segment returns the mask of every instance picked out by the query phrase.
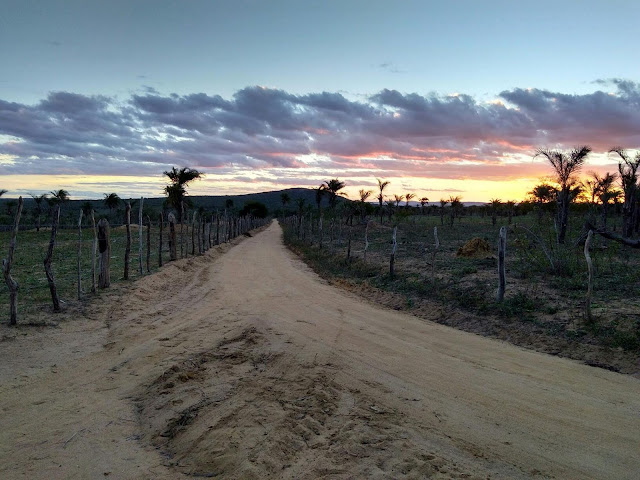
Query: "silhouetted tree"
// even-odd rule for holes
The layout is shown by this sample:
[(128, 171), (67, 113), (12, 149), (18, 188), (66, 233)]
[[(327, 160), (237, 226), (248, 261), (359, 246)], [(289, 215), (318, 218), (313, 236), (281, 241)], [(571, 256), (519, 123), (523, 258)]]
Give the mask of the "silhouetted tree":
[(171, 183), (165, 187), (164, 191), (167, 196), (167, 202), (178, 212), (178, 221), (182, 223), (182, 206), (187, 194), (186, 188), (189, 183), (204, 176), (198, 170), (185, 167), (178, 169), (176, 167), (172, 167), (172, 169), (168, 171), (164, 171), (163, 174), (168, 177)]
[(591, 151), (590, 146), (583, 146), (575, 149), (568, 153), (552, 150), (541, 149), (537, 151), (535, 156), (543, 156), (547, 159), (554, 169), (556, 180), (560, 187), (557, 197), (557, 203), (558, 207), (556, 219), (558, 231), (557, 242), (564, 245), (568, 223), (569, 211), (569, 205), (579, 191), (575, 189), (579, 186), (576, 175), (586, 160)]
[(39, 232), (40, 227), (40, 223), (42, 211), (42, 206), (43, 201), (47, 199), (48, 194), (44, 193), (39, 195), (30, 194), (33, 199), (35, 203), (35, 206), (33, 210), (33, 214), (36, 220), (36, 231)]
[(383, 218), (383, 209), (384, 193), (383, 195), (384, 190), (390, 183), (390, 181), (383, 181), (379, 179), (376, 178), (376, 179), (378, 183), (379, 193), (377, 197), (379, 203), (380, 215), (380, 221), (382, 224)]
[(109, 209), (110, 213), (113, 213), (113, 210), (117, 208), (121, 200), (119, 196), (115, 193), (110, 193), (108, 194), (104, 194), (104, 198), (103, 201), (106, 207)]
[(346, 193), (339, 191), (344, 188), (346, 184), (338, 179), (337, 178), (326, 181), (322, 184), (322, 187), (326, 192), (328, 196), (329, 207), (334, 211), (338, 195), (339, 196), (346, 196)]
[(609, 151), (618, 154), (622, 161), (618, 165), (619, 174), (624, 197), (623, 210), (623, 237), (627, 238), (631, 237), (634, 228), (637, 223), (638, 209), (637, 202), (638, 191), (640, 187), (638, 184), (638, 170), (640, 167), (640, 151), (632, 159), (621, 147), (615, 147)]

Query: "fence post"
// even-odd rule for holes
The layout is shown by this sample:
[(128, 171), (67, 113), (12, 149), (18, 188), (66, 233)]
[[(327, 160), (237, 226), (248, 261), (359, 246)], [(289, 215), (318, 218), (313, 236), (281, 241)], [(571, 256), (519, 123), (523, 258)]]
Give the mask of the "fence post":
[(57, 204), (53, 217), (50, 241), (47, 254), (44, 260), (44, 266), (53, 304), (54, 312), (60, 312), (60, 301), (57, 292), (57, 290), (51, 266), (53, 253), (58, 226), (60, 213), (60, 205)]
[(175, 226), (176, 220), (174, 214), (170, 213), (168, 216), (169, 228), (169, 240), (170, 260), (173, 261), (177, 259), (176, 229)]
[(147, 251), (146, 258), (146, 267), (147, 273), (151, 273), (150, 268), (150, 263), (151, 241), (151, 221), (149, 215), (146, 216), (147, 220), (147, 243), (146, 247)]
[(440, 244), (438, 236), (437, 226), (434, 226), (433, 234), (434, 234), (435, 247), (432, 256), (432, 280), (435, 280), (435, 268), (436, 256), (439, 250), (440, 246)]
[(125, 213), (126, 235), (126, 241), (124, 261), (124, 280), (128, 280), (129, 278), (130, 250), (131, 252), (131, 240), (130, 217), (131, 207), (130, 202), (127, 202)]
[(104, 218), (99, 220), (97, 227), (98, 231), (97, 233), (99, 256), (99, 264), (98, 287), (101, 288), (108, 288), (110, 285), (110, 234), (108, 221)]
[(10, 295), (10, 316), (9, 325), (17, 325), (17, 309), (19, 285), (13, 278), (10, 273), (14, 255), (17, 235), (19, 228), (19, 223), (23, 206), (23, 199), (20, 195), (18, 202), (18, 206), (14, 222), (14, 226), (11, 237), (8, 255), (6, 259), (3, 259), (3, 273), (5, 281), (9, 289)]
[(91, 212), (91, 218), (93, 234), (92, 255), (92, 281), (91, 292), (94, 293), (96, 292), (96, 266), (97, 244), (97, 230), (95, 220), (95, 213), (93, 209)]
[(392, 251), (390, 257), (390, 276), (392, 280), (394, 278), (395, 270), (395, 256), (397, 248), (397, 226), (394, 226), (393, 232), (392, 235)]
[(162, 268), (163, 262), (162, 254), (163, 252), (163, 222), (164, 224), (163, 218), (163, 214), (164, 213), (160, 212), (159, 229), (159, 237), (158, 258), (158, 266)]
[(506, 241), (506, 227), (501, 227), (499, 232), (498, 251), (498, 267), (499, 283), (497, 293), (497, 301), (502, 302), (504, 298), (506, 283), (505, 261)]
[(142, 276), (143, 274), (143, 259), (142, 261), (143, 255), (143, 202), (144, 198), (141, 196), (140, 200), (138, 220), (139, 240), (139, 275)]
[(82, 225), (83, 211), (81, 208), (78, 223), (78, 234), (77, 257), (77, 290), (78, 300), (81, 300), (82, 295), (81, 276), (81, 257), (82, 235)]
[(365, 241), (363, 259), (364, 263), (366, 263), (367, 259), (367, 253), (369, 245), (368, 236), (368, 231), (369, 221), (367, 220), (365, 227), (365, 232), (364, 239)]

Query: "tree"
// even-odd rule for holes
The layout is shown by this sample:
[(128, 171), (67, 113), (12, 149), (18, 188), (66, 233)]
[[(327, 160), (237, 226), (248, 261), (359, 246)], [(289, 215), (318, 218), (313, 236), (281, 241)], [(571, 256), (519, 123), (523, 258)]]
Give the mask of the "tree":
[(637, 202), (638, 191), (640, 187), (638, 184), (638, 170), (640, 167), (640, 152), (637, 153), (633, 159), (628, 155), (626, 151), (619, 147), (614, 147), (609, 151), (616, 153), (622, 160), (618, 165), (619, 174), (624, 197), (623, 210), (623, 228), (622, 233), (623, 237), (627, 238), (631, 237), (634, 228), (637, 222), (638, 213)]
[(453, 226), (455, 218), (459, 216), (459, 211), (463, 206), (461, 201), (462, 197), (460, 196), (450, 196), (448, 201), (450, 204), (450, 220), (451, 226)]
[(0, 189), (0, 197), (1, 197), (6, 193), (9, 191), (5, 189)]
[(189, 183), (204, 176), (205, 175), (197, 170), (186, 167), (178, 169), (176, 167), (172, 167), (172, 169), (168, 171), (164, 171), (163, 174), (168, 177), (171, 183), (165, 187), (164, 191), (167, 196), (167, 202), (177, 211), (179, 222), (182, 222), (182, 206), (187, 194), (186, 188)]
[(407, 210), (409, 208), (409, 204), (410, 200), (414, 198), (415, 196), (415, 194), (413, 193), (406, 193), (405, 196), (406, 202), (406, 206)]
[(115, 208), (116, 209), (118, 206), (121, 200), (119, 196), (115, 193), (112, 193), (108, 194), (104, 194), (104, 198), (103, 201), (106, 206), (109, 210), (111, 214)]
[(82, 206), (83, 215), (87, 218), (89, 218), (93, 209), (93, 204), (89, 201), (85, 201)]
[(364, 221), (366, 214), (366, 203), (368, 199), (372, 194), (372, 190), (368, 190), (361, 189), (359, 192), (360, 202), (360, 206), (359, 204), (360, 210), (361, 222), (365, 222)]
[(423, 197), (419, 200), (421, 207), (421, 212), (423, 216), (425, 212), (425, 206), (428, 202), (429, 201), (428, 197)]
[(497, 222), (497, 212), (499, 208), (502, 204), (502, 200), (495, 198), (494, 199), (490, 199), (489, 204), (491, 208), (492, 218), (492, 225), (495, 226)]
[(596, 183), (596, 190), (595, 194), (602, 204), (602, 221), (603, 227), (606, 231), (607, 224), (608, 204), (622, 193), (619, 191), (614, 189), (614, 184), (617, 178), (617, 174), (613, 173), (613, 174), (607, 172), (604, 177), (600, 177), (597, 173), (592, 174)]
[(377, 197), (379, 203), (380, 215), (380, 221), (382, 224), (383, 218), (383, 209), (384, 193), (383, 195), (384, 190), (390, 183), (390, 181), (383, 181), (377, 178), (376, 179), (378, 183), (379, 193)]
[(575, 189), (579, 186), (577, 174), (592, 150), (590, 147), (585, 145), (574, 149), (567, 153), (562, 151), (541, 149), (537, 150), (535, 157), (540, 156), (544, 156), (549, 162), (553, 168), (556, 177), (555, 181), (559, 184), (560, 188), (557, 197), (557, 214), (556, 219), (558, 230), (557, 240), (558, 244), (564, 244), (568, 224), (569, 210), (569, 205), (579, 191)]
[(57, 204), (61, 205), (69, 201), (70, 197), (68, 191), (64, 189), (58, 189), (60, 190), (50, 192), (52, 197), (51, 197), (54, 205)]
[(48, 194), (44, 193), (39, 195), (30, 194), (34, 201), (35, 205), (33, 212), (34, 216), (36, 219), (36, 231), (39, 232), (40, 226), (40, 219), (42, 212), (42, 202), (48, 198)]
[(265, 218), (268, 214), (268, 210), (267, 206), (263, 203), (256, 201), (250, 201), (245, 203), (242, 209), (240, 210), (239, 215), (242, 216), (250, 215), (256, 218)]
[(334, 210), (338, 196), (346, 196), (346, 193), (340, 191), (347, 185), (343, 182), (336, 178), (324, 182), (321, 186), (325, 191), (328, 196), (329, 205), (332, 210)]
[(290, 204), (290, 197), (288, 193), (284, 193), (284, 192), (280, 194), (280, 197), (282, 205), (283, 211), (283, 218), (284, 216), (284, 211), (285, 207), (289, 202)]
[(5, 204), (8, 216), (12, 216), (13, 214), (13, 208), (17, 206), (18, 202), (15, 200), (8, 200)]
[(401, 195), (394, 194), (394, 200), (396, 209), (398, 206), (399, 208), (400, 202), (405, 198)]

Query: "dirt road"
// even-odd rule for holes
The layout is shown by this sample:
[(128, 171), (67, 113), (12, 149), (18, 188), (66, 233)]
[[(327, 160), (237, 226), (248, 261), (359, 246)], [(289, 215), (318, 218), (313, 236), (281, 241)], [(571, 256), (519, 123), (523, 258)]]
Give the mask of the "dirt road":
[(640, 470), (640, 382), (634, 378), (529, 351), (374, 306), (324, 283), (282, 246), (280, 227), (275, 223), (259, 234), (209, 252), (204, 257), (178, 261), (133, 284), (127, 297), (108, 293), (84, 316), (61, 322), (59, 327), (3, 329), (0, 345), (0, 479), (183, 478), (491, 478), (636, 479)]

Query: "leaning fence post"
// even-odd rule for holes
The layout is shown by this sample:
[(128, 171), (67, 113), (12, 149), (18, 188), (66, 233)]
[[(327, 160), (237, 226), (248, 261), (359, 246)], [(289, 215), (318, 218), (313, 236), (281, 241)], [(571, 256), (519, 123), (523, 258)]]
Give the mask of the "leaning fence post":
[(19, 287), (18, 283), (14, 280), (10, 274), (16, 243), (17, 234), (19, 229), (19, 223), (23, 206), (23, 200), (21, 195), (18, 201), (18, 206), (14, 222), (14, 226), (11, 237), (8, 255), (6, 259), (3, 259), (3, 273), (5, 281), (9, 289), (10, 295), (10, 316), (9, 325), (17, 325), (17, 313), (18, 293)]
[(57, 292), (57, 290), (51, 266), (58, 226), (60, 213), (60, 205), (57, 204), (53, 217), (50, 241), (47, 254), (44, 260), (44, 266), (53, 304), (54, 312), (60, 312), (60, 301)]
[(585, 243), (584, 248), (584, 255), (587, 263), (588, 271), (588, 287), (586, 299), (585, 304), (585, 317), (588, 323), (592, 323), (593, 319), (591, 309), (591, 303), (593, 283), (593, 266), (592, 261), (589, 250), (591, 245), (593, 235), (593, 231), (589, 230)]
[(504, 298), (506, 283), (505, 262), (506, 240), (506, 227), (501, 227), (499, 232), (498, 251), (498, 267), (499, 283), (497, 293), (497, 301), (502, 302)]
[(100, 288), (108, 288), (110, 284), (110, 234), (108, 221), (104, 218), (99, 220), (97, 227), (97, 232), (99, 256), (99, 263), (98, 286)]
[(397, 226), (394, 226), (393, 232), (392, 235), (392, 251), (390, 257), (390, 276), (393, 280), (394, 277), (395, 269), (395, 256), (397, 249)]

